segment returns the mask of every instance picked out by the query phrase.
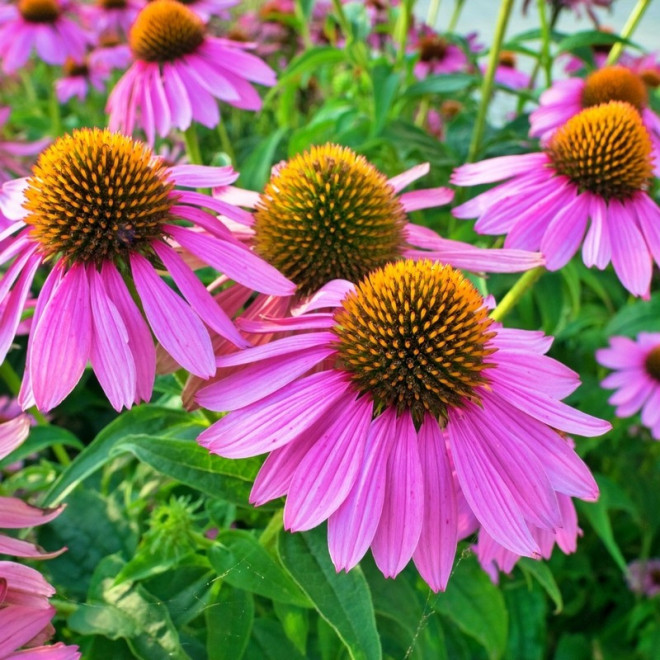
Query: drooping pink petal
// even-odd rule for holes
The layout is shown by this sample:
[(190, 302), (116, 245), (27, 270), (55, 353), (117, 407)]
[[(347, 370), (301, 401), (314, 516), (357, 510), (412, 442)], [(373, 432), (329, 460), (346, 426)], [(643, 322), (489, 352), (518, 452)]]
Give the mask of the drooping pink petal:
[(365, 396), (355, 400), (355, 392), (349, 390), (335, 405), (342, 412), (335, 415), (333, 422), (326, 426), (320, 436), (304, 457), (294, 474), (289, 490), (284, 510), (284, 528), (293, 531), (303, 531), (315, 527), (328, 518), (343, 502), (353, 486), (361, 466), (368, 432), (371, 421), (373, 404), (369, 397)]
[(295, 317), (311, 311), (315, 311), (321, 309), (340, 307), (344, 299), (348, 293), (354, 290), (355, 285), (349, 281), (337, 279), (329, 282), (323, 286), (314, 294), (308, 299), (304, 301), (292, 308), (291, 313)]
[(169, 175), (176, 185), (193, 188), (203, 188), (228, 185), (235, 182), (239, 175), (231, 165), (220, 167), (214, 167), (189, 164), (171, 166), (168, 171)]
[[(14, 497), (0, 497), (0, 528), (15, 529), (36, 526), (47, 523), (57, 517), (61, 512), (63, 507), (51, 509), (42, 509), (31, 506), (19, 499)], [(22, 415), (17, 418), (1, 425), (3, 427), (17, 421), (23, 422), (23, 418), (27, 418), (27, 415)]]
[(198, 317), (182, 299), (163, 282), (146, 258), (134, 252), (130, 258), (131, 267), (136, 287), (150, 325), (157, 339), (179, 364), (190, 372), (203, 378), (207, 378), (215, 374), (215, 361), (209, 334)]
[(445, 187), (437, 187), (439, 188), (427, 189), (405, 193), (400, 195), (399, 199), (405, 211), (408, 212), (429, 208), (433, 208), (451, 203), (454, 197), (454, 191)]
[(424, 163), (415, 166), (404, 172), (396, 176), (389, 179), (388, 180), (389, 185), (394, 189), (394, 192), (399, 192), (413, 182), (425, 175), (430, 171), (430, 167), (429, 163)]
[(41, 610), (29, 607), (14, 606), (0, 609), (0, 657), (7, 658), (15, 651), (29, 642), (41, 632), (49, 623), (55, 613), (55, 607), (49, 606)]
[(337, 571), (350, 570), (361, 560), (371, 544), (379, 524), (386, 494), (387, 465), (392, 445), (396, 440), (396, 412), (392, 409), (386, 409), (370, 426), (363, 462), (356, 480), (350, 492), (344, 501), (328, 520), (328, 542), (330, 555)]
[(598, 195), (590, 195), (590, 213), (591, 223), (583, 244), (582, 251), (583, 261), (587, 267), (595, 266), (601, 270), (605, 268), (611, 259), (611, 243), (610, 232), (607, 220), (607, 210), (605, 202)]
[(540, 248), (546, 259), (546, 267), (552, 271), (562, 268), (576, 253), (582, 241), (586, 228), (587, 219), (589, 211), (589, 197), (584, 195), (576, 195), (570, 203), (562, 207), (554, 216), (542, 238)]
[(434, 591), (440, 591), (445, 589), (452, 570), (458, 539), (458, 513), (456, 492), (459, 486), (455, 483), (444, 437), (436, 420), (427, 414), (418, 433), (419, 451), (424, 487), (424, 516), (421, 534), (413, 556), (415, 564), (424, 579)]
[[(0, 424), (0, 460), (4, 458), (21, 444), (28, 437), (30, 426), (29, 416), (21, 414), (14, 418)], [(0, 522), (0, 527), (6, 526)]]
[(84, 266), (75, 264), (66, 273), (43, 310), (43, 314), (32, 331), (30, 339), (32, 346), (28, 367), (35, 400), (39, 410), (47, 411), (59, 404), (71, 391), (80, 379), (91, 353), (92, 325), (88, 278)]
[(525, 174), (532, 170), (546, 165), (549, 160), (548, 156), (543, 152), (518, 155), (502, 156), (485, 160), (477, 163), (471, 163), (463, 165), (455, 169), (450, 178), (450, 182), (455, 185), (466, 186), (497, 182), (521, 174)]
[(58, 556), (64, 552), (67, 548), (63, 548), (53, 552), (44, 552), (32, 543), (0, 534), (0, 555), (6, 555), (25, 558), (44, 559), (50, 559)]

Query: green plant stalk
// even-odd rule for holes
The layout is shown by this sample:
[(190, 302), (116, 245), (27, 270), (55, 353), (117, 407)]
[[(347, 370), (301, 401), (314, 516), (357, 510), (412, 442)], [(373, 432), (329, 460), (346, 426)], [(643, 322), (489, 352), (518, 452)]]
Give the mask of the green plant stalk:
[(495, 309), (491, 312), (490, 317), (494, 320), (499, 322), (515, 307), (522, 297), (538, 280), (545, 271), (545, 266), (540, 266), (524, 273), (502, 299)]
[(405, 0), (402, 4), (397, 22), (395, 28), (395, 39), (397, 43), (397, 62), (401, 63), (404, 61), (406, 53), (406, 48), (408, 41), (408, 34), (410, 26), (410, 18), (413, 10), (414, 0)]
[(343, 32), (347, 40), (352, 40), (352, 33), (350, 23), (347, 18), (345, 13), (343, 7), (341, 0), (332, 0), (333, 8), (336, 14), (338, 21)]
[(236, 156), (224, 122), (221, 118), (217, 128), (219, 137), (220, 137), (222, 150), (228, 155), (232, 163), (236, 166)]
[(192, 124), (184, 131), (184, 140), (188, 157), (191, 164), (199, 165), (203, 164), (198, 138), (194, 124)]
[(49, 111), (51, 122), (51, 132), (54, 137), (59, 137), (62, 133), (62, 124), (60, 107), (60, 103), (57, 97), (54, 81), (51, 85), (51, 93), (49, 99)]
[(428, 11), (427, 10), (426, 24), (434, 28), (438, 17), (440, 5), (440, 0), (430, 0)]
[(456, 0), (453, 12), (448, 25), (447, 31), (451, 33), (455, 30), (457, 24), (461, 14), (465, 0)]
[(296, 0), (295, 5), (295, 14), (298, 24), (301, 36), (305, 50), (309, 50), (313, 46), (310, 33), (309, 24), (304, 14), (301, 0)]
[(546, 0), (537, 0), (542, 37), (541, 51), (539, 60), (537, 61), (537, 65), (543, 68), (545, 75), (546, 87), (550, 87), (552, 83), (552, 60), (550, 56), (550, 40), (551, 30), (547, 19), (546, 8)]
[[(0, 376), (7, 386), (13, 396), (18, 396), (21, 386), (21, 381), (14, 369), (6, 359), (0, 366)], [(61, 465), (66, 466), (72, 462), (62, 444), (58, 443), (52, 445), (53, 452)], [(34, 406), (27, 411), (37, 422), (41, 426), (49, 426), (50, 424), (46, 417)]]
[[(637, 4), (635, 5), (622, 29), (620, 36), (628, 40), (634, 32), (646, 11), (651, 4), (651, 0), (638, 0)], [(617, 42), (612, 48), (606, 61), (606, 66), (611, 66), (617, 62), (623, 50), (624, 46), (623, 42)]]
[(485, 128), (487, 114), (494, 87), (494, 79), (495, 71), (499, 61), (499, 57), (510, 14), (515, 0), (502, 0), (498, 15), (492, 47), (489, 58), (488, 67), (481, 86), (481, 99), (468, 153), (467, 162), (474, 162), (479, 151)]

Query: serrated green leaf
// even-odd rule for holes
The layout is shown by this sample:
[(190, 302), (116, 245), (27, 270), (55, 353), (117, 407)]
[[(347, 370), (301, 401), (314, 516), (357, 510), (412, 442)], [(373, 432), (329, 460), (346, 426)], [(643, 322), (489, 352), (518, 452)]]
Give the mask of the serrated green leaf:
[(309, 607), (310, 603), (295, 583), (259, 542), (249, 532), (240, 530), (222, 530), (216, 539), (217, 543), (209, 549), (208, 555), (210, 563), (222, 580), (238, 588), (275, 600), (303, 607)]
[(328, 554), (325, 526), (305, 533), (290, 534), (282, 531), (278, 539), (278, 548), (283, 564), (294, 580), (307, 595), (321, 616), (335, 631), (354, 660), (380, 660), (382, 654), (370, 592), (364, 576), (358, 567), (345, 574), (336, 572)]
[(506, 648), (508, 632), (508, 615), (503, 596), (499, 590), (490, 580), (487, 575), (480, 567), (473, 556), (460, 561), (454, 571), (445, 593), (441, 593), (433, 603), (435, 610), (452, 621), (466, 634), (478, 641), (486, 650), (490, 658), (495, 659), (502, 657)]

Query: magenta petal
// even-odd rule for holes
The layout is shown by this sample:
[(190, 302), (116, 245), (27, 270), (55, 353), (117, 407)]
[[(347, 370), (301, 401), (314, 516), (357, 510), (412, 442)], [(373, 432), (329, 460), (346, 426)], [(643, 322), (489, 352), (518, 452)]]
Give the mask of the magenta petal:
[(558, 270), (568, 263), (577, 251), (582, 241), (586, 228), (587, 220), (589, 213), (589, 196), (578, 193), (570, 203), (562, 207), (554, 216), (543, 235), (540, 248), (546, 259), (546, 266), (550, 271)]
[(295, 292), (295, 285), (282, 275), (279, 271), (243, 246), (209, 236), (204, 236), (184, 228), (177, 228), (168, 225), (168, 230), (176, 241), (185, 248), (207, 263), (234, 280), (257, 291), (273, 295), (288, 296)]
[(535, 169), (545, 166), (549, 161), (548, 156), (543, 152), (519, 155), (502, 156), (485, 160), (477, 163), (471, 163), (463, 165), (455, 169), (450, 178), (451, 184), (462, 186), (469, 186), (500, 181), (518, 175), (524, 175)]
[(372, 553), (377, 566), (386, 577), (394, 577), (404, 568), (411, 558), (420, 538), (424, 516), (424, 481), (419, 453), (417, 434), (410, 413), (405, 411), (398, 420), (396, 440), (391, 450), (387, 466), (387, 493), (379, 523), (372, 545)]
[(61, 641), (53, 645), (34, 647), (23, 650), (7, 658), (7, 660), (78, 660), (81, 656), (77, 646), (66, 646)]
[(393, 188), (395, 192), (398, 192), (430, 171), (430, 167), (429, 163), (424, 163), (415, 166), (404, 172), (388, 180), (389, 185)]
[(420, 459), (424, 486), (424, 517), (421, 535), (413, 556), (414, 561), (421, 575), (435, 592), (445, 589), (452, 570), (458, 539), (458, 513), (456, 493), (458, 486), (455, 482), (446, 446), (445, 438), (436, 420), (427, 414), (418, 434)]
[(55, 613), (55, 607), (48, 606), (41, 610), (31, 607), (13, 606), (0, 609), (0, 658), (6, 658), (11, 657), (15, 650), (25, 645), (42, 631), (49, 623)]
[(600, 269), (604, 269), (611, 259), (611, 243), (610, 232), (607, 220), (607, 207), (605, 202), (597, 195), (590, 195), (590, 211), (591, 223), (583, 244), (582, 253), (584, 263), (588, 267), (595, 266)]
[(123, 407), (130, 408), (136, 397), (136, 371), (132, 353), (128, 345), (129, 337), (119, 311), (107, 294), (101, 275), (92, 264), (87, 270), (90, 287), (90, 296), (93, 327), (93, 334), (91, 350), (91, 362), (100, 384), (115, 410), (120, 411)]
[(155, 375), (155, 369), (156, 355), (152, 335), (138, 308), (132, 298), (121, 276), (114, 265), (110, 262), (104, 262), (101, 273), (105, 286), (106, 292), (117, 309), (122, 319), (127, 332), (129, 341), (128, 345), (131, 352), (136, 374), (136, 395), (139, 400), (149, 401), (151, 397)]
[(454, 197), (454, 191), (445, 187), (438, 187), (438, 188), (418, 190), (402, 194), (399, 199), (405, 211), (408, 212), (429, 208), (433, 208), (451, 203)]
[(176, 185), (193, 188), (203, 188), (219, 186), (225, 186), (235, 182), (239, 175), (231, 165), (220, 167), (216, 167), (188, 164), (171, 166), (168, 171), (171, 178)]
[(224, 417), (202, 433), (198, 438), (198, 442), (212, 452), (228, 458), (243, 458), (257, 455), (271, 451), (290, 442), (320, 419), (344, 394), (347, 388), (345, 377), (341, 372), (319, 372), (288, 385), (284, 391), (272, 395), (265, 399), (245, 407)]
[(284, 528), (293, 531), (303, 531), (315, 527), (328, 518), (344, 501), (358, 476), (371, 419), (373, 405), (369, 397), (364, 396), (355, 401), (355, 392), (349, 391), (346, 396), (336, 402), (337, 412), (332, 423), (323, 432), (304, 457), (294, 475), (289, 489), (284, 511)]
[[(12, 419), (0, 424), (0, 460), (4, 458), (21, 444), (28, 437), (30, 426), (30, 421), (28, 416), (22, 414)], [(0, 521), (0, 527), (5, 526)]]
[(197, 403), (204, 408), (220, 411), (237, 409), (253, 403), (279, 390), (306, 373), (334, 352), (334, 349), (326, 347), (314, 348), (303, 350), (292, 356), (288, 355), (262, 360), (249, 365), (199, 390), (196, 396)]
[[(49, 522), (58, 516), (62, 512), (63, 506), (53, 509), (42, 509), (31, 506), (17, 498), (11, 497), (0, 497), (0, 528), (15, 529), (36, 526)], [(22, 417), (27, 417), (24, 415), (16, 419), (18, 420)]]
[(206, 328), (186, 303), (163, 282), (147, 259), (134, 252), (130, 258), (131, 267), (136, 287), (151, 327), (156, 337), (167, 351), (179, 364), (190, 372), (202, 378), (208, 378), (215, 373), (215, 361), (211, 341)]
[(41, 550), (32, 543), (0, 534), (0, 555), (8, 555), (17, 557), (47, 559), (53, 558), (61, 554), (67, 549), (65, 548), (56, 551), (48, 553)]
[(355, 289), (355, 285), (347, 280), (341, 280), (340, 279), (330, 281), (322, 287), (313, 295), (305, 301), (291, 310), (292, 316), (298, 316), (310, 311), (314, 311), (320, 309), (340, 307), (347, 294)]
[(59, 404), (74, 387), (81, 377), (91, 352), (92, 322), (87, 274), (84, 267), (76, 263), (64, 276), (48, 302), (30, 338), (32, 349), (28, 366), (35, 400), (40, 410), (47, 411)]
[(165, 244), (154, 241), (151, 246), (160, 258), (177, 286), (193, 309), (209, 327), (236, 346), (243, 348), (251, 345), (240, 333), (233, 322), (196, 276), (177, 252)]
[(370, 546), (379, 524), (386, 493), (386, 476), (387, 464), (392, 445), (396, 440), (396, 414), (394, 410), (386, 409), (371, 425), (368, 434), (363, 463), (357, 478), (350, 492), (342, 504), (330, 517), (328, 523), (328, 542), (330, 555), (337, 571), (351, 569), (360, 561)]

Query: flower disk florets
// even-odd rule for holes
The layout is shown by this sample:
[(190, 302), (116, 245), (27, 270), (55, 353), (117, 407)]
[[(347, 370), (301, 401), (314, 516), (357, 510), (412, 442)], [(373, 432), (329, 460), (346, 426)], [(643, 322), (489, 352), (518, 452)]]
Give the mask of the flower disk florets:
[(165, 62), (177, 59), (183, 56), (194, 52), (202, 43), (204, 39), (204, 26), (201, 20), (189, 9), (175, 0), (155, 0), (141, 11), (131, 29), (129, 37), (130, 47), (137, 59), (149, 62)]
[(53, 23), (58, 17), (61, 10), (57, 0), (19, 0), (18, 5), (19, 12), (24, 20), (33, 23)]
[(427, 62), (439, 61), (443, 60), (447, 53), (448, 44), (446, 40), (437, 35), (428, 35), (420, 38), (418, 46), (420, 54), (420, 61)]
[(47, 256), (58, 255), (68, 262), (99, 262), (124, 257), (130, 252), (150, 253), (149, 243), (162, 235), (161, 224), (167, 220), (173, 202), (169, 195), (174, 185), (167, 180), (165, 167), (152, 159), (152, 153), (147, 147), (123, 135), (97, 129), (83, 129), (61, 137), (41, 154), (28, 181), (25, 206), (29, 213), (24, 221), (32, 227), (31, 237), (41, 244), (41, 249)]
[(660, 346), (657, 346), (649, 352), (645, 360), (644, 367), (647, 374), (656, 381), (660, 382)]
[(313, 293), (330, 280), (339, 278), (358, 281), (372, 270), (399, 257), (405, 242), (404, 230), (407, 220), (401, 203), (384, 176), (363, 157), (344, 147), (329, 144), (321, 147), (315, 147), (289, 161), (274, 174), (260, 199), (255, 216), (255, 245), (258, 253), (298, 285), (298, 291), (303, 295)]
[(346, 297), (335, 316), (339, 367), (348, 372), (357, 389), (373, 398), (377, 408), (394, 407), (400, 412), (408, 408), (417, 424), (427, 411), (441, 421), (446, 420), (448, 407), (461, 407), (468, 401), (479, 401), (477, 387), (487, 382), (481, 372), (490, 365), (484, 359), (497, 350), (488, 343), (495, 333), (490, 330), (491, 322), (482, 298), (470, 282), (450, 266), (431, 262), (406, 260), (390, 264), (373, 272)]
[(646, 189), (652, 174), (651, 141), (638, 112), (629, 103), (613, 101), (612, 102), (584, 110), (567, 121), (551, 139), (547, 151), (556, 172), (566, 176), (582, 191), (587, 191), (600, 196), (607, 201), (611, 199), (625, 200), (638, 191)]
[(619, 101), (626, 102), (633, 106), (636, 110), (641, 111), (647, 104), (648, 96), (645, 84), (639, 76), (626, 67), (620, 66), (612, 66), (595, 71), (586, 78), (581, 100), (582, 107), (586, 108), (595, 106), (612, 101)]

